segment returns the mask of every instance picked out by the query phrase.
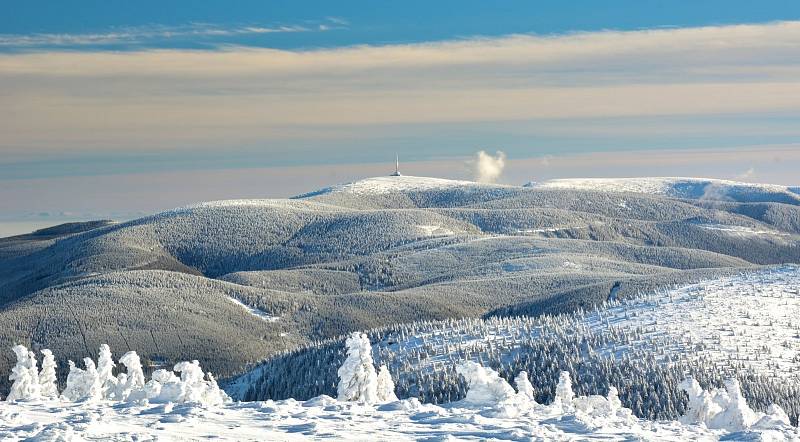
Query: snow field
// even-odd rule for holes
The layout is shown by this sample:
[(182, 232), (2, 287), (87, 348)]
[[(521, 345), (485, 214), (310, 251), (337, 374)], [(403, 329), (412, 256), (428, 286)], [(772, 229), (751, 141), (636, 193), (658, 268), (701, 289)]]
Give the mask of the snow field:
[[(31, 389), (25, 390), (31, 397), (18, 397), (0, 404), (0, 436), (5, 440), (45, 440), (74, 441), (91, 439), (140, 440), (198, 440), (211, 438), (221, 440), (298, 440), (309, 437), (342, 440), (479, 440), (492, 439), (519, 440), (714, 440), (722, 437), (768, 437), (779, 440), (799, 437), (798, 429), (790, 426), (785, 412), (775, 405), (768, 414), (752, 412), (741, 396), (737, 381), (731, 380), (726, 391), (705, 392), (690, 378), (685, 383), (692, 407), (680, 422), (639, 420), (621, 405), (615, 388), (610, 388), (607, 396), (575, 396), (569, 374), (561, 372), (554, 401), (549, 405), (537, 404), (532, 396), (526, 372), (520, 373), (515, 380), (516, 391), (494, 371), (473, 362), (465, 362), (456, 367), (469, 386), (467, 397), (461, 401), (441, 406), (420, 403), (417, 399), (396, 400), (385, 366), (376, 376), (366, 335), (354, 332), (347, 341), (348, 358), (339, 370), (339, 400), (323, 395), (304, 402), (292, 400), (239, 403), (203, 400), (202, 396), (194, 396), (177, 403), (169, 402), (153, 405), (148, 397), (129, 402), (117, 402), (99, 398), (85, 398), (78, 402), (68, 402), (66, 397), (45, 399)], [(13, 374), (16, 390), (32, 383), (30, 353), (20, 346), (14, 348), (19, 358)], [(197, 384), (203, 377), (197, 363), (184, 362), (175, 367), (185, 375), (180, 379), (184, 386)], [(109, 381), (113, 364), (108, 347), (103, 346), (99, 360), (100, 371)], [(129, 356), (122, 361), (133, 379), (137, 379), (135, 358)]]

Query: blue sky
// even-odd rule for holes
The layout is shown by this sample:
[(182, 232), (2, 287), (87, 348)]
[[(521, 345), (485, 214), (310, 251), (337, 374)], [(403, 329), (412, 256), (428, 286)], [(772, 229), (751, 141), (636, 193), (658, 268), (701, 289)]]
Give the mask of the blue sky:
[[(550, 177), (653, 174), (696, 175), (790, 184), (795, 176), (772, 161), (800, 148), (800, 1), (443, 1), (365, 2), (172, 1), (0, 1), (0, 193), (0, 222), (61, 214), (61, 218), (121, 217), (211, 198), (284, 196), (383, 170), (398, 152), (409, 171), (458, 178), (470, 178), (465, 162), (479, 150), (506, 152), (510, 171), (500, 179), (510, 183)], [(258, 177), (256, 190), (234, 179), (250, 173)], [(634, 171), (626, 161), (632, 157), (655, 159)], [(696, 161), (664, 164), (664, 153)], [(218, 179), (213, 190), (197, 184), (213, 174)], [(588, 160), (594, 154), (606, 156), (599, 162)]]
[[(625, 30), (665, 27), (682, 27), (791, 20), (800, 18), (800, 3), (791, 0), (754, 2), (745, 0), (656, 1), (652, 0), (512, 1), (449, 0), (437, 1), (408, 0), (399, 2), (349, 1), (268, 1), (261, 0), (215, 1), (94, 0), (72, 1), (5, 0), (0, 2), (7, 13), (0, 14), (0, 28), (3, 34), (99, 34), (121, 29), (159, 27), (181, 28), (193, 23), (214, 25), (225, 29), (242, 26), (287, 27), (297, 26), (316, 30), (322, 25), (332, 29), (327, 32), (307, 32), (243, 35), (219, 37), (156, 39), (134, 45), (138, 47), (206, 47), (219, 43), (231, 43), (291, 49), (362, 44), (408, 43), (476, 36), (495, 36), (516, 33), (533, 33), (546, 34), (610, 29)], [(121, 49), (127, 45), (110, 45)]]

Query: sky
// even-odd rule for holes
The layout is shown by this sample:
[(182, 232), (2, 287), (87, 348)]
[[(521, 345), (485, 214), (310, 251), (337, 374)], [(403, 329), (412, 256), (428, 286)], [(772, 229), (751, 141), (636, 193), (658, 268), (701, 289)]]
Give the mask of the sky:
[(479, 150), (505, 152), (507, 168), (498, 181), (514, 184), (550, 178), (582, 176), (692, 175), (796, 185), (800, 140), (800, 1), (412, 1), (396, 2), (340, 1), (12, 1), (0, 2), (0, 96), (0, 224), (0, 235), (63, 220), (98, 218), (124, 219), (202, 200), (244, 197), (283, 197), (387, 171), (397, 152), (407, 173), (471, 179), (468, 163)]

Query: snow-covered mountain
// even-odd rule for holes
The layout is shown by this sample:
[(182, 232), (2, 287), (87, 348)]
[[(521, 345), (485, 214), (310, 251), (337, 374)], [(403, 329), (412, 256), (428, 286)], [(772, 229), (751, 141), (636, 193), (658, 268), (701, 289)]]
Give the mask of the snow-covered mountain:
[[(329, 188), (285, 200), (238, 200), (201, 203), (122, 223), (101, 222), (64, 226), (0, 240), (0, 343), (50, 347), (59, 358), (81, 358), (102, 342), (121, 349), (137, 349), (152, 367), (196, 357), (222, 378), (238, 375), (260, 360), (304, 344), (356, 330), (422, 320), (436, 320), (518, 312), (527, 314), (570, 312), (605, 301), (614, 286), (620, 300), (658, 288), (740, 273), (744, 269), (800, 262), (800, 205), (784, 193), (769, 191), (754, 199), (691, 199), (672, 195), (558, 188), (491, 185), (416, 177), (379, 177)], [(0, 372), (9, 369), (13, 355), (1, 353)]]
[(427, 177), (405, 176), (397, 176), (375, 177), (329, 187), (295, 197), (298, 198), (307, 198), (332, 193), (347, 193), (361, 195), (369, 195), (411, 192), (436, 191), (458, 189), (465, 190), (513, 188), (509, 186), (477, 183), (471, 181), (455, 180)]
[(797, 203), (800, 199), (796, 187), (792, 187), (769, 184), (746, 183), (728, 180), (678, 177), (642, 177), (640, 178), (587, 178), (555, 179), (533, 184), (534, 186), (543, 188), (592, 190), (610, 192), (628, 192), (664, 195), (679, 198), (686, 198), (725, 201), (756, 202), (761, 201), (773, 201), (791, 203)]

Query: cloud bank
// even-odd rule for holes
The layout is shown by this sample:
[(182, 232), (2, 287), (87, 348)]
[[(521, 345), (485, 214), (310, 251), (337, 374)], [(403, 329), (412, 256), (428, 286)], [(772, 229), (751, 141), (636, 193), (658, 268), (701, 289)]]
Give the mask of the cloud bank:
[[(33, 151), (161, 149), (256, 145), (316, 145), (331, 139), (402, 125), (464, 125), (547, 120), (558, 122), (647, 117), (673, 117), (745, 114), (800, 113), (800, 21), (763, 24), (619, 32), (611, 31), (552, 36), (517, 35), (404, 45), (369, 46), (293, 51), (228, 46), (217, 50), (152, 50), (128, 52), (84, 51), (54, 51), (0, 54), (0, 134), (0, 151), (26, 155)], [(666, 130), (657, 124), (629, 128), (653, 136)], [(593, 133), (616, 130), (614, 123), (585, 127)], [(585, 130), (578, 126), (557, 136), (575, 136)], [(736, 125), (717, 128), (715, 133), (736, 133)], [(777, 129), (792, 132), (790, 124)]]

